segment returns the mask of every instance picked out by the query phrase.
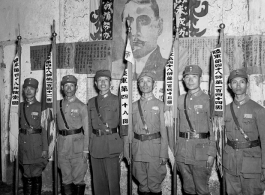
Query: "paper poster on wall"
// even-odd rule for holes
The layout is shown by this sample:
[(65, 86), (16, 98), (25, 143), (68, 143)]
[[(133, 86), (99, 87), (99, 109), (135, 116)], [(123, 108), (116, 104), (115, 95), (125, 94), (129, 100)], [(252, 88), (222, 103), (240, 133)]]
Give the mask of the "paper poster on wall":
[(126, 33), (127, 29), (126, 24), (128, 19), (131, 24), (133, 54), (136, 62), (136, 63), (132, 70), (138, 75), (144, 70), (152, 71), (156, 76), (157, 80), (161, 81), (164, 80), (164, 68), (170, 53), (172, 42), (172, 27), (173, 1), (169, 0), (159, 1), (160, 0), (145, 1), (133, 0), (129, 1), (119, 0), (114, 0), (114, 9), (113, 48), (112, 71), (112, 78), (120, 79), (123, 73), (124, 67), (124, 59), (123, 59), (125, 48)]
[[(58, 69), (70, 69), (74, 68), (76, 74), (87, 74), (93, 76), (97, 70), (106, 69), (111, 70), (112, 46), (111, 41), (104, 41), (81, 42), (71, 43), (62, 43), (56, 44), (57, 51), (56, 60), (56, 64)], [(44, 70), (44, 63), (47, 58), (50, 51), (51, 45), (41, 45), (39, 46), (31, 46), (30, 48), (31, 70)]]

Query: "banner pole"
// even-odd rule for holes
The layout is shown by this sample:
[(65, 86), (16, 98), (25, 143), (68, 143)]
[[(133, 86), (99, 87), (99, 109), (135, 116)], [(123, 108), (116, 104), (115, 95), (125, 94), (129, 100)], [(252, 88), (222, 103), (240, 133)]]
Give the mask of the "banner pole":
[[(225, 76), (224, 55), (224, 32), (225, 24), (223, 23), (219, 25), (220, 29), (220, 40), (222, 55), (223, 71), (223, 92), (225, 92), (225, 88), (224, 85), (225, 81), (224, 74)], [(222, 124), (222, 135), (222, 165), (224, 164), (223, 159), (224, 161), (223, 155), (224, 157), (225, 138), (225, 128), (224, 124), (225, 110), (225, 100), (223, 103), (223, 111), (222, 118), (223, 116)], [(225, 177), (226, 176), (225, 173), (224, 169), (222, 169), (223, 173), (222, 182), (222, 194), (225, 195), (226, 195)]]
[[(53, 77), (53, 116), (55, 122), (57, 121), (56, 116), (57, 110), (56, 112), (57, 104), (57, 74), (56, 51), (57, 50), (56, 45), (56, 37), (57, 35), (55, 31), (55, 20), (53, 20), (52, 33), (52, 59)], [(58, 163), (57, 144), (57, 128), (55, 124), (55, 136), (54, 155), (54, 188), (55, 195), (58, 195)]]
[[(15, 167), (15, 195), (18, 195), (19, 183), (19, 157), (18, 159), (19, 151), (19, 135), (18, 137), (18, 142), (17, 147), (18, 145), (17, 151), (17, 155)], [(17, 44), (18, 42), (17, 49), (19, 61), (19, 67), (20, 65), (19, 72), (19, 89), (21, 85), (21, 49), (22, 51), (21, 45), (21, 41), (22, 37), (20, 35), (20, 26), (18, 23), (18, 28), (19, 34), (17, 38)], [(20, 115), (20, 107), (19, 105), (18, 108), (18, 115)], [(18, 101), (20, 106), (20, 94), (19, 95), (19, 99)], [(18, 122), (19, 124), (19, 119)], [(20, 89), (19, 90), (20, 92)]]

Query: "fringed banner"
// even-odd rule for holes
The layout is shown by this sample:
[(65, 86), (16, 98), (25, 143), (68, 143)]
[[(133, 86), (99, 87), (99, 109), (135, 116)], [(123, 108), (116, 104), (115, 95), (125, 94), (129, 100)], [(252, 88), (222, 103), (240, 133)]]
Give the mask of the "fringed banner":
[(20, 66), (18, 54), (17, 53), (13, 61), (13, 84), (11, 101), (9, 125), (10, 127), (9, 141), (10, 143), (10, 161), (13, 162), (17, 156), (18, 150), (18, 144), (19, 124), (19, 105), (20, 97), (19, 99), (20, 93)]
[(50, 54), (45, 62), (44, 79), (43, 87), (42, 92), (42, 108), (41, 125), (42, 129), (47, 132), (48, 138), (48, 146), (49, 144), (48, 153), (49, 157), (51, 157), (53, 153), (55, 144), (55, 139), (56, 135), (55, 128), (55, 122), (53, 116), (53, 110), (52, 106), (53, 100), (53, 83), (54, 79), (52, 63), (52, 52), (50, 52)]
[(225, 102), (224, 99), (225, 99), (224, 92), (224, 68), (222, 60), (222, 52), (221, 47), (217, 47), (212, 51), (211, 62), (211, 88), (210, 86), (211, 94), (211, 102), (210, 106), (213, 125), (213, 129), (215, 137), (215, 139), (217, 143), (217, 166), (220, 171), (221, 175), (223, 174), (222, 163), (222, 149), (223, 133), (222, 133), (224, 125), (224, 117), (223, 119)]

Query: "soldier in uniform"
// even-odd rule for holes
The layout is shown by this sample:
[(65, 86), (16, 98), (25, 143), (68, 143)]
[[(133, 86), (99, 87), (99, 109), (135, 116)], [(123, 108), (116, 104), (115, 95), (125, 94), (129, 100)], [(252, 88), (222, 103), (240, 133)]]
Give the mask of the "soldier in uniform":
[(77, 88), (77, 79), (72, 75), (68, 75), (63, 77), (61, 82), (62, 88), (64, 95), (64, 99), (60, 100), (57, 105), (57, 121), (59, 130), (58, 143), (58, 165), (61, 170), (62, 176), (63, 190), (65, 195), (83, 195), (85, 190), (85, 184), (84, 179), (88, 166), (87, 162), (88, 156), (88, 113), (85, 104), (78, 99), (75, 95)]
[(244, 69), (238, 69), (232, 71), (229, 76), (229, 83), (228, 85), (234, 94), (234, 98), (233, 102), (226, 106), (225, 122), (225, 126), (227, 141), (225, 148), (224, 147), (223, 165), (225, 169), (225, 177), (228, 195), (260, 195), (264, 193), (265, 167), (265, 110), (262, 106), (250, 99), (250, 98), (247, 94), (247, 89), (249, 86), (248, 76)]
[(138, 78), (138, 86), (142, 94), (140, 100), (132, 104), (133, 132), (129, 132), (129, 136), (125, 136), (124, 141), (124, 155), (128, 162), (131, 163), (131, 159), (129, 159), (129, 140), (132, 139), (133, 176), (139, 181), (139, 194), (162, 195), (161, 184), (165, 177), (167, 172), (165, 163), (166, 164), (168, 157), (168, 141), (164, 117), (165, 107), (164, 103), (156, 98), (153, 93), (154, 86), (156, 77), (151, 71), (143, 71)]
[(123, 150), (123, 142), (119, 134), (118, 127), (120, 120), (120, 106), (118, 97), (110, 92), (111, 78), (111, 74), (109, 70), (100, 70), (96, 72), (94, 80), (96, 86), (99, 91), (98, 96), (91, 98), (88, 102), (89, 128), (90, 143), (89, 148), (91, 158), (92, 172), (93, 184), (95, 195), (120, 195), (120, 165), (119, 161), (121, 157)]
[(47, 132), (41, 128), (41, 103), (37, 101), (35, 96), (38, 91), (38, 81), (33, 78), (28, 78), (24, 80), (23, 89), (23, 94), (25, 98), (24, 102), (20, 103), (20, 118), (19, 141), (19, 162), (23, 169), (24, 191), (24, 195), (30, 195), (32, 194), (37, 195), (41, 195), (42, 179), (42, 172), (46, 166), (48, 162), (47, 157), (48, 157), (48, 153)]
[(210, 103), (209, 96), (202, 91), (200, 87), (202, 72), (201, 68), (196, 65), (190, 65), (185, 67), (183, 74), (183, 79), (185, 86), (188, 90), (186, 94), (179, 97), (178, 105), (179, 121), (179, 132), (177, 133), (176, 154), (175, 154), (177, 170), (179, 171), (182, 178), (184, 192), (187, 194), (210, 195), (208, 183), (214, 161), (216, 154), (216, 147), (210, 119)]

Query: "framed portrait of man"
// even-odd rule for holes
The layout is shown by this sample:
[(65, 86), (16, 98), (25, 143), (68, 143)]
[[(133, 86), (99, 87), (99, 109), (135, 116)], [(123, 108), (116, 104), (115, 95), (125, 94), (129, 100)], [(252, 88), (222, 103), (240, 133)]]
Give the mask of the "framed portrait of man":
[(164, 81), (165, 66), (171, 50), (172, 44), (172, 26), (173, 2), (169, 0), (160, 1), (158, 0), (114, 0), (114, 26), (112, 67), (112, 77), (119, 80), (122, 76), (124, 68), (126, 63), (124, 59), (125, 46), (127, 38), (127, 20), (129, 20), (131, 25), (131, 44), (135, 63), (133, 66), (133, 79), (136, 80), (143, 70), (151, 71), (155, 74), (158, 81)]

